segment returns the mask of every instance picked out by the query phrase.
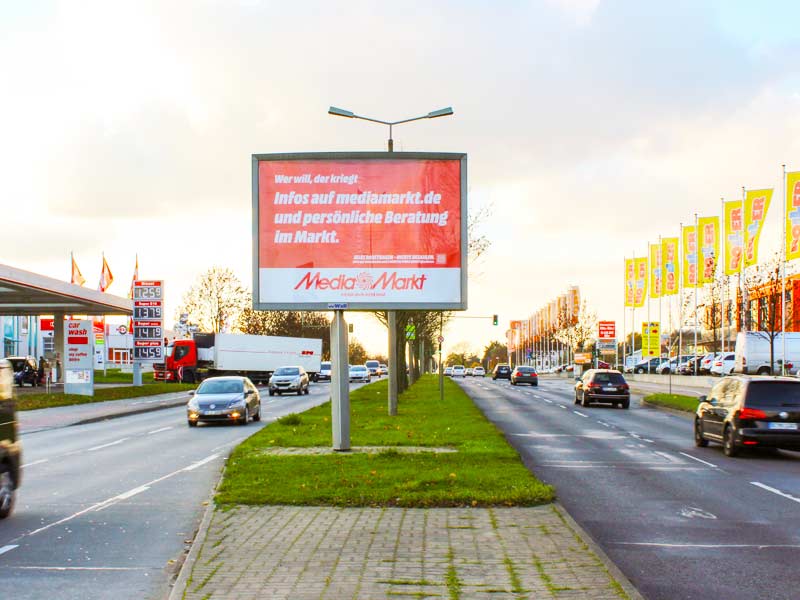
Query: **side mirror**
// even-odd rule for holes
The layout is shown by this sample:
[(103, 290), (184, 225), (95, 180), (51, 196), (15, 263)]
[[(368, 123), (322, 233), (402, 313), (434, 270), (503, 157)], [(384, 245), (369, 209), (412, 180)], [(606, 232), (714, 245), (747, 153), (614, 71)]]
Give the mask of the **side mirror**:
[(252, 395), (254, 392), (255, 391), (251, 389), (247, 389), (245, 393), (246, 396)]
[(707, 401), (707, 396), (705, 395), (700, 395), (698, 398), (698, 402), (701, 403), (702, 403)]
[(581, 377), (575, 377), (575, 381), (579, 382), (582, 381)]
[(195, 390), (191, 390), (187, 393), (191, 396), (194, 396), (196, 392)]

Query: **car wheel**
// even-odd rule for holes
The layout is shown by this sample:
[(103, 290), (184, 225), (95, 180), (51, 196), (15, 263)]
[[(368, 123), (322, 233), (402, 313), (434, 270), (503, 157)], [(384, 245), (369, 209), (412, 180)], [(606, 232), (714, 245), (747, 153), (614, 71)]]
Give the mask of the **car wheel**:
[(13, 479), (8, 465), (2, 464), (0, 467), (0, 519), (8, 517), (11, 513), (13, 509), (15, 501), (15, 491)]
[(309, 395), (310, 391), (308, 386), (306, 386), (305, 391), (305, 395)]
[(629, 409), (630, 402), (629, 398), (628, 400), (625, 400), (620, 404), (623, 409)]
[(590, 401), (585, 394), (582, 395), (582, 400), (581, 405), (584, 407), (588, 408), (590, 405)]
[(249, 423), (250, 419), (250, 414), (249, 407), (245, 406), (245, 409), (244, 418), (240, 418), (238, 422), (239, 425), (245, 426)]
[(704, 437), (702, 427), (702, 422), (699, 418), (695, 418), (694, 425), (694, 442), (696, 447), (708, 447), (708, 441)]
[(189, 427), (196, 427), (197, 425), (197, 421), (189, 420), (187, 420), (187, 423)]
[(269, 396), (273, 396), (275, 395), (275, 391), (271, 389), (269, 391)]
[(576, 391), (574, 402), (575, 405), (577, 405), (579, 404), (579, 400), (577, 392)]
[(260, 422), (261, 420), (261, 405), (259, 404), (258, 410), (256, 414), (252, 417), (252, 420), (255, 422)]
[(766, 367), (761, 367), (763, 368), (759, 368), (757, 372), (757, 375), (769, 375), (770, 373), (770, 369)]
[(733, 428), (727, 425), (723, 438), (723, 451), (725, 455), (731, 457), (735, 457), (738, 453), (739, 449), (735, 441)]
[(303, 389), (301, 384), (301, 387), (297, 390), (297, 395), (300, 396), (303, 394)]
[(512, 380), (511, 379), (510, 383), (512, 386), (517, 384)]

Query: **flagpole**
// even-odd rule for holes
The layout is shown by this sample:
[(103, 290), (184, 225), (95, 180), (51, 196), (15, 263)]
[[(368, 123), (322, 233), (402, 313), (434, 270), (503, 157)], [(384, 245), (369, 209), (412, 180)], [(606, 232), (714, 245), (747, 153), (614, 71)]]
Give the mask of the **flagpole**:
[(781, 328), (782, 338), (782, 355), (781, 372), (785, 377), (786, 373), (785, 366), (786, 360), (785, 309), (786, 283), (786, 191), (786, 165), (782, 164), (783, 178), (783, 187), (782, 191), (783, 199), (783, 214), (782, 218), (783, 224), (782, 249), (783, 247), (782, 266), (781, 303), (782, 329)]
[(623, 306), (623, 317), (622, 326), (623, 338), (622, 371), (624, 374), (625, 370), (627, 353), (627, 329), (626, 325), (627, 317), (627, 293), (628, 285), (627, 260), (624, 256), (623, 260), (624, 270), (625, 292)]
[(678, 301), (679, 307), (679, 338), (676, 368), (680, 365), (682, 353), (682, 337), (684, 320), (683, 322), (683, 298), (682, 294), (684, 290), (683, 278), (687, 276), (683, 262), (682, 257), (685, 257), (686, 250), (685, 245), (685, 240), (682, 221), (679, 225), (680, 237), (680, 248), (684, 252), (679, 254), (678, 260), (680, 261), (681, 269), (681, 275), (678, 279), (679, 295)]
[[(694, 296), (694, 348), (693, 350), (694, 354), (693, 358), (697, 356), (698, 334), (697, 292), (699, 281), (699, 256), (700, 246), (698, 226), (698, 216), (695, 212), (695, 254), (694, 263), (695, 267)], [(694, 369), (694, 374), (697, 375), (697, 367), (696, 360), (693, 360)]]
[(659, 336), (658, 345), (659, 359), (661, 356), (661, 332), (663, 329), (662, 318), (662, 314), (661, 310), (662, 306), (661, 298), (664, 292), (663, 287), (664, 272), (663, 265), (662, 238), (659, 234), (659, 239), (657, 256), (659, 257), (659, 279), (658, 277), (659, 284), (658, 307), (659, 329)]
[(633, 290), (632, 313), (632, 329), (631, 327), (632, 349), (631, 355), (632, 361), (632, 372), (636, 365), (636, 362), (634, 357), (635, 351), (635, 334), (636, 330), (635, 321), (635, 308), (637, 267), (636, 262), (636, 254), (634, 250), (633, 257), (633, 265), (634, 271)]
[(723, 261), (721, 293), (721, 306), (720, 310), (721, 318), (721, 341), (720, 350), (724, 355), (725, 349), (725, 289), (727, 281), (727, 276), (725, 272), (726, 265), (725, 264), (727, 255), (726, 252), (725, 232), (726, 228), (724, 197), (721, 198), (722, 218), (722, 233), (721, 256), (723, 257)]

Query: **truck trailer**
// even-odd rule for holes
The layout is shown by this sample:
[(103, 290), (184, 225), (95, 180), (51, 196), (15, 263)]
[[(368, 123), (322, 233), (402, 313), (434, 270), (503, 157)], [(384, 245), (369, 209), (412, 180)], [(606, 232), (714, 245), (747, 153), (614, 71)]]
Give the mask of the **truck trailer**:
[(194, 383), (211, 376), (232, 375), (248, 376), (254, 383), (267, 383), (273, 371), (281, 366), (302, 366), (309, 374), (310, 379), (315, 380), (320, 370), (322, 339), (236, 334), (195, 333), (192, 339), (176, 339), (167, 345), (164, 363), (154, 363), (154, 380)]

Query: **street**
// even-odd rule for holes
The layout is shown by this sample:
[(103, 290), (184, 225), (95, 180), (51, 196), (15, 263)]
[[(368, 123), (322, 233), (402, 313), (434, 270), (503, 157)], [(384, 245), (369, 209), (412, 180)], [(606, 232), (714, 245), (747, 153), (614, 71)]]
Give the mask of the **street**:
[(266, 389), (261, 389), (264, 419), (245, 427), (224, 425), (187, 428), (185, 408), (171, 408), (97, 423), (54, 429), (23, 435), (23, 477), (14, 514), (0, 524), (0, 588), (3, 596), (19, 599), (163, 598), (168, 591), (168, 583), (185, 546), (191, 539), (228, 454), (236, 444), (276, 418), (292, 412), (299, 412), (329, 400), (329, 384), (312, 384), (309, 396), (268, 396)]
[(725, 457), (717, 444), (702, 449), (693, 446), (691, 415), (684, 416), (639, 406), (639, 396), (633, 395), (629, 411), (595, 404), (588, 408), (574, 405), (573, 381), (542, 378), (538, 387), (511, 386), (507, 380), (456, 379), (517, 449), (528, 467), (542, 480), (555, 485), (559, 500), (580, 525), (584, 527), (648, 600), (704, 598), (749, 599), (755, 598), (790, 599), (799, 596), (792, 580), (800, 555), (800, 454), (789, 452), (759, 452), (732, 459)]

